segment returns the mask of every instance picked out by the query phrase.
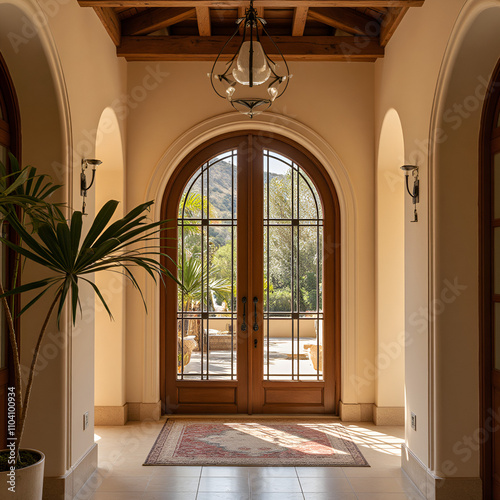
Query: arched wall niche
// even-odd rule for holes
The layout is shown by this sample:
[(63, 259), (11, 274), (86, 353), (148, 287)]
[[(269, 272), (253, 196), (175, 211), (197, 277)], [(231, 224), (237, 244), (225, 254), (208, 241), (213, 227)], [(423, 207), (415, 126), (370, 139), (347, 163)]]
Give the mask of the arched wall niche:
[[(97, 296), (95, 300), (95, 412), (96, 425), (124, 424), (127, 419), (125, 404), (125, 301), (125, 281), (123, 276), (113, 273), (98, 273), (95, 278), (95, 282), (114, 315), (112, 321)], [(118, 119), (113, 109), (109, 107), (103, 111), (97, 128), (95, 150), (95, 156), (103, 162), (97, 169), (95, 184), (95, 214), (108, 200), (116, 200), (120, 202), (112, 220), (113, 221), (124, 216), (124, 164), (122, 139)]]
[(400, 166), (404, 164), (404, 141), (402, 125), (396, 109), (390, 109), (385, 115), (380, 134), (377, 163), (376, 212), (376, 305), (377, 317), (376, 360), (377, 372), (375, 410), (374, 419), (375, 423), (391, 421), (404, 425), (404, 383), (405, 315), (404, 242), (405, 193), (404, 178)]
[[(237, 131), (248, 130), (260, 130), (276, 134), (292, 140), (315, 156), (324, 167), (332, 179), (340, 203), (341, 231), (341, 355), (342, 362), (341, 385), (341, 404), (359, 404), (357, 390), (359, 378), (357, 371), (358, 366), (356, 349), (358, 333), (356, 315), (357, 290), (356, 261), (357, 256), (356, 233), (356, 207), (351, 182), (341, 160), (329, 144), (315, 132), (301, 123), (285, 116), (269, 114), (260, 115), (250, 121), (245, 116), (233, 113), (218, 116), (201, 123), (188, 131), (176, 140), (159, 161), (150, 181), (144, 199), (155, 200), (155, 218), (159, 219), (162, 197), (170, 177), (182, 160), (200, 145), (218, 136)], [(157, 403), (159, 399), (159, 331), (160, 327), (159, 314), (159, 289), (148, 282), (146, 288), (146, 300), (153, 305), (145, 318), (145, 339), (144, 343), (145, 367), (143, 383), (143, 403)]]
[[(24, 165), (31, 164), (37, 167), (39, 173), (49, 174), (55, 182), (64, 185), (53, 197), (54, 201), (69, 202), (71, 189), (71, 172), (68, 168), (71, 158), (71, 138), (69, 108), (62, 70), (48, 25), (33, 23), (40, 9), (36, 3), (28, 0), (0, 0), (0, 50), (7, 63), (18, 96), (22, 127), (22, 159)], [(54, 355), (47, 353), (40, 363), (36, 383), (37, 387), (32, 395), (23, 446), (44, 450), (46, 457), (45, 475), (55, 477), (63, 476), (70, 467), (70, 457), (67, 450), (71, 431), (68, 419), (69, 388), (67, 366), (70, 350), (70, 342), (67, 335), (58, 335), (60, 340)], [(28, 365), (42, 311), (46, 311), (49, 298), (44, 297), (37, 306), (23, 315), (23, 325), (22, 364)], [(28, 265), (25, 271), (27, 279), (38, 279), (37, 271)], [(68, 315), (63, 316), (61, 328), (63, 332), (71, 329)], [(58, 330), (54, 320), (49, 326), (49, 330), (55, 335)], [(21, 39), (25, 42), (19, 45), (15, 41)], [(47, 407), (51, 408), (50, 412), (45, 411)]]
[[(479, 352), (479, 312), (478, 308), (479, 244), (478, 184), (479, 174), (479, 140), (482, 108), (491, 76), (500, 55), (500, 40), (497, 35), (500, 22), (500, 6), (498, 2), (485, 0), (473, 0), (466, 3), (457, 20), (444, 57), (437, 85), (430, 127), (431, 149), (429, 159), (429, 192), (430, 196), (429, 245), (430, 267), (429, 307), (432, 312), (429, 323), (430, 371), (429, 392), (430, 438), (429, 469), (439, 476), (446, 478), (475, 478), (469, 484), (479, 499), (481, 487), (479, 445), (470, 450), (469, 460), (462, 460), (457, 453), (457, 436), (473, 436), (479, 427), (479, 358), (470, 354)], [(460, 419), (454, 418), (460, 407)]]

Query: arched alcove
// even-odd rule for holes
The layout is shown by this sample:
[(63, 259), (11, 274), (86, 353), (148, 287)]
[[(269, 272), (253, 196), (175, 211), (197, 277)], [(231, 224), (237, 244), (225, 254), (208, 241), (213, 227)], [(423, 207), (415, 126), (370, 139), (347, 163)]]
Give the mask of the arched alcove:
[[(0, 50), (7, 64), (18, 96), (22, 127), (22, 161), (24, 165), (31, 164), (37, 167), (38, 172), (50, 175), (53, 181), (64, 186), (55, 193), (51, 200), (68, 203), (71, 183), (68, 165), (68, 138), (69, 132), (66, 96), (61, 79), (60, 67), (53, 57), (53, 47), (45, 26), (35, 25), (35, 8), (32, 3), (21, 0), (0, 0)], [(69, 406), (67, 368), (70, 361), (67, 332), (70, 327), (65, 316), (58, 329), (55, 319), (49, 324), (49, 337), (42, 349), (29, 409), (23, 442), (25, 446), (42, 450), (46, 454), (45, 476), (62, 477), (69, 468), (67, 454), (61, 450), (68, 449), (71, 429), (67, 424)], [(42, 315), (51, 301), (48, 293), (31, 309), (22, 316), (22, 365), (29, 366)], [(26, 280), (39, 279), (38, 270), (29, 263), (23, 271)]]
[[(468, 449), (470, 453), (467, 460), (458, 457), (457, 436), (477, 436), (477, 430), (481, 428), (479, 417), (479, 357), (473, 354), (479, 352), (479, 311), (478, 307), (479, 243), (478, 213), (479, 145), (481, 114), (489, 83), (500, 53), (498, 30), (500, 23), (500, 6), (484, 0), (472, 0), (464, 7), (455, 25), (443, 63), (437, 87), (431, 130), (436, 137), (429, 160), (431, 189), (430, 268), (431, 281), (429, 302), (431, 360), (432, 369), (430, 384), (431, 437), (430, 469), (443, 477), (476, 478), (475, 482), (467, 482), (470, 492), (473, 488), (478, 499), (481, 486), (479, 478), (480, 462), (479, 443)], [(460, 411), (460, 419), (455, 419), (456, 411)], [(448, 481), (444, 486), (454, 484)]]
[(374, 419), (376, 424), (404, 422), (404, 346), (405, 312), (404, 299), (405, 294), (404, 279), (404, 217), (405, 213), (404, 196), (404, 176), (399, 167), (404, 164), (404, 143), (403, 132), (399, 116), (396, 110), (390, 109), (385, 116), (380, 133), (377, 164), (376, 227), (376, 300), (377, 322), (376, 357), (377, 378), (376, 387), (376, 404)]
[[(95, 299), (95, 419), (97, 425), (123, 425), (127, 419), (125, 404), (125, 335), (124, 313), (125, 287), (124, 277), (115, 273), (99, 273), (95, 278), (96, 284), (101, 291), (113, 314), (112, 321), (98, 298)], [(95, 151), (96, 157), (103, 162), (97, 169), (95, 185), (95, 213), (110, 199), (118, 200), (120, 203), (114, 215), (114, 221), (124, 215), (124, 173), (123, 148), (119, 124), (115, 113), (112, 108), (106, 108), (101, 115), (97, 130)]]

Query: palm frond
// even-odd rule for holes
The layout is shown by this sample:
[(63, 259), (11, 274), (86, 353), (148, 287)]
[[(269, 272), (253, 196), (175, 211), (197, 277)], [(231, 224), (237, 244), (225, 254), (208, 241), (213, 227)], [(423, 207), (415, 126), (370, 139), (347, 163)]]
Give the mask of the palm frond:
[[(57, 285), (57, 290), (60, 294), (58, 310), (58, 321), (68, 298), (71, 294), (71, 309), (74, 323), (79, 305), (80, 283), (92, 283), (89, 279), (83, 277), (93, 273), (120, 269), (139, 292), (146, 308), (146, 302), (140, 285), (132, 269), (140, 269), (156, 282), (166, 276), (179, 282), (175, 276), (160, 262), (164, 247), (159, 245), (160, 238), (166, 227), (166, 221), (146, 222), (151, 202), (141, 204), (116, 222), (109, 224), (119, 202), (111, 199), (99, 212), (82, 243), (82, 212), (75, 212), (70, 221), (60, 221), (57, 225), (42, 223), (38, 229), (39, 240), (34, 238), (23, 226), (15, 212), (9, 213), (9, 221), (25, 242), (23, 247), (0, 238), (5, 243), (25, 257), (49, 269), (53, 275), (50, 282), (45, 283), (46, 288)], [(110, 315), (111, 314), (101, 292), (95, 284), (90, 285)], [(9, 294), (23, 293), (32, 289), (27, 284), (14, 289)], [(34, 304), (44, 293), (40, 293), (30, 304)], [(43, 283), (37, 283), (36, 288), (44, 287)]]

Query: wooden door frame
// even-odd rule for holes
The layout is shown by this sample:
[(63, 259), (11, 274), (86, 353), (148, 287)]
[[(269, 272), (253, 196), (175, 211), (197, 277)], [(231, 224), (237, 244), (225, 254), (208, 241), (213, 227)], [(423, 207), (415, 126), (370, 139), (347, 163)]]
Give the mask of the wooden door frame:
[[(334, 284), (331, 288), (333, 293), (331, 302), (333, 309), (333, 348), (334, 356), (333, 363), (329, 363), (332, 367), (334, 386), (334, 394), (325, 395), (329, 400), (334, 414), (338, 414), (340, 398), (341, 377), (341, 272), (340, 237), (341, 233), (340, 220), (340, 206), (335, 188), (331, 178), (322, 164), (306, 149), (292, 140), (284, 136), (268, 132), (251, 130), (245, 130), (228, 133), (211, 139), (198, 146), (181, 161), (171, 176), (163, 195), (161, 206), (161, 217), (165, 220), (167, 212), (167, 206), (173, 203), (179, 203), (182, 192), (176, 192), (179, 183), (185, 185), (196, 169), (200, 167), (201, 163), (197, 163), (209, 154), (215, 154), (219, 151), (223, 142), (239, 137), (256, 137), (276, 141), (282, 144), (285, 149), (293, 150), (307, 159), (307, 163), (315, 169), (312, 176), (322, 200), (327, 200), (327, 207), (331, 208), (333, 213), (328, 212), (328, 219), (331, 215), (333, 241), (325, 241), (324, 252), (328, 251), (329, 255), (333, 255), (332, 264), (332, 273)], [(165, 287), (161, 287), (160, 294), (160, 394), (162, 413), (168, 412), (170, 404), (167, 400), (167, 370), (170, 369), (170, 376), (175, 378), (175, 366), (167, 368), (166, 355), (168, 338), (167, 333), (167, 315), (176, 314), (176, 301), (167, 302), (167, 294)], [(165, 257), (161, 260), (172, 272), (176, 271), (175, 266)], [(247, 345), (251, 344), (251, 336), (249, 336)], [(249, 381), (245, 380), (246, 387)]]
[[(0, 134), (2, 145), (6, 147), (18, 160), (21, 165), (21, 124), (19, 104), (13, 81), (10, 74), (6, 62), (0, 52), (0, 105), (7, 118), (6, 122), (8, 126), (5, 130), (3, 126)], [(6, 369), (0, 373), (0, 385), (12, 386), (15, 385), (15, 378), (13, 358), (13, 354), (8, 337), (6, 334)], [(7, 270), (5, 279), (10, 284), (14, 278), (11, 263), (15, 262), (15, 252), (9, 248), (7, 251)], [(0, 444), (6, 445), (7, 431), (7, 426), (6, 415), (1, 415), (0, 426)], [(14, 317), (14, 323), (18, 345), (20, 348), (20, 317)], [(11, 227), (8, 231), (8, 236), (10, 240), (17, 241), (18, 237)], [(18, 295), (15, 299), (16, 309), (19, 310), (20, 298)]]
[[(492, 292), (491, 275), (492, 271), (491, 234), (492, 187), (491, 182), (492, 167), (491, 163), (492, 153), (492, 128), (500, 106), (500, 89), (498, 84), (500, 80), (500, 59), (491, 78), (487, 92), (482, 114), (479, 147), (479, 298), (480, 368), (480, 424), (483, 429), (487, 429), (487, 422), (491, 415), (488, 411), (492, 408), (493, 401), (491, 376), (493, 368), (492, 315), (491, 300)], [(481, 461), (480, 468), (480, 473), (483, 485), (483, 496), (485, 500), (491, 498), (493, 487), (493, 438), (482, 441), (480, 452)]]

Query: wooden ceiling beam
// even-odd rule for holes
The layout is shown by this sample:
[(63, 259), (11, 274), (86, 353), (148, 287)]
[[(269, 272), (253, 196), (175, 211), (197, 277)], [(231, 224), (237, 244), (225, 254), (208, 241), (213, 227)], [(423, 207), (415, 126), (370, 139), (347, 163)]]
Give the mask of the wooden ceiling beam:
[(362, 35), (377, 36), (380, 32), (380, 25), (374, 18), (355, 10), (344, 8), (321, 8), (319, 9), (309, 9), (308, 13), (308, 17), (315, 20), (354, 35)]
[(385, 47), (396, 30), (398, 26), (409, 9), (408, 7), (401, 7), (397, 8), (390, 9), (382, 21), (382, 24), (380, 36), (380, 42), (381, 46)]
[(196, 12), (199, 34), (201, 36), (211, 36), (211, 30), (210, 9), (207, 7), (197, 7)]
[[(245, 11), (246, 11), (245, 7), (241, 6), (239, 7), (238, 8), (238, 19), (246, 17), (245, 16)], [(239, 33), (242, 35), (245, 29), (245, 26), (244, 22), (241, 22), (239, 26)]]
[[(256, 8), (257, 16), (257, 17), (264, 18), (265, 10), (263, 6), (261, 6)], [(262, 25), (259, 23), (257, 23), (257, 26), (259, 34), (263, 33), (262, 32)]]
[[(423, 5), (425, 0), (254, 0), (254, 7), (277, 8), (285, 8), (306, 7), (310, 8), (331, 7), (379, 8), (384, 7), (419, 7)], [(248, 7), (249, 0), (78, 0), (80, 6), (85, 7), (183, 7), (189, 7), (193, 8), (198, 7), (229, 8)]]
[(308, 7), (296, 7), (294, 10), (293, 24), (292, 29), (292, 36), (303, 36), (307, 19)]
[(132, 17), (123, 20), (122, 25), (122, 36), (139, 35), (145, 35), (178, 23), (184, 20), (195, 16), (196, 12), (195, 8), (155, 8), (148, 9)]
[[(204, 36), (193, 37), (171, 36), (139, 37), (122, 36), (122, 43), (117, 49), (117, 55), (124, 57), (129, 61), (213, 61), (217, 56), (227, 37), (215, 36), (210, 37)], [(278, 36), (273, 38), (285, 57), (287, 61), (370, 61), (383, 57), (384, 49), (379, 44), (377, 38), (363, 37), (344, 37), (328, 36), (308, 37)], [(237, 49), (241, 40), (232, 40), (226, 48), (227, 56), (220, 59), (227, 60)], [(265, 36), (261, 43), (270, 57), (277, 56), (275, 48)]]
[(121, 37), (121, 24), (116, 14), (112, 8), (102, 7), (94, 7), (94, 10), (101, 21), (110, 37), (116, 46), (120, 45)]

